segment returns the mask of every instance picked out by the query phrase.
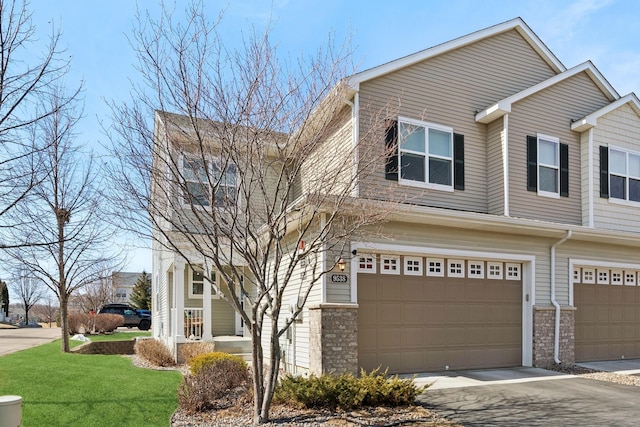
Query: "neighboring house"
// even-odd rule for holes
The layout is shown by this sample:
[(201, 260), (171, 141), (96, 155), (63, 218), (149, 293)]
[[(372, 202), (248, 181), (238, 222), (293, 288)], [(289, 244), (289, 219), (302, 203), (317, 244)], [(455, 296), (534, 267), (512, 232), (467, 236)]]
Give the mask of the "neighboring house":
[[(309, 301), (301, 320), (283, 341), (287, 370), (313, 372), (385, 368), (392, 372), (415, 372), (520, 366), (548, 366), (558, 361), (568, 366), (580, 361), (640, 358), (640, 215), (640, 103), (634, 93), (621, 97), (590, 61), (567, 69), (521, 19), (514, 19), (351, 76), (353, 115), (347, 114), (340, 136), (346, 147), (363, 131), (365, 110), (382, 107), (390, 98), (402, 97), (400, 111), (379, 147), (397, 147), (397, 153), (389, 158), (385, 169), (358, 184), (359, 198), (405, 200), (395, 209), (382, 234), (395, 239), (367, 238), (351, 242), (351, 262), (346, 266), (347, 281), (327, 275)], [(182, 259), (156, 244), (154, 248), (153, 291), (159, 319), (153, 333), (174, 348), (190, 339), (243, 333), (242, 325), (227, 304), (202, 286), (202, 271), (191, 271)], [(156, 126), (163, 126), (161, 115), (156, 116)], [(188, 321), (194, 314), (198, 320), (186, 327)]]
[(130, 297), (136, 282), (142, 273), (130, 272), (113, 272), (111, 277), (115, 300), (111, 302), (117, 302), (130, 303), (129, 299)]

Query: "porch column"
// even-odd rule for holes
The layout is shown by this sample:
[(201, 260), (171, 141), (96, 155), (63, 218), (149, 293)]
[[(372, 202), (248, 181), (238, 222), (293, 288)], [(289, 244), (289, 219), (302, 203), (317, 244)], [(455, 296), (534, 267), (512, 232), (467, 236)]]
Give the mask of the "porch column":
[(203, 330), (202, 341), (212, 341), (213, 338), (212, 333), (212, 293), (211, 289), (212, 285), (211, 281), (210, 281), (212, 277), (210, 268), (205, 262), (205, 268), (203, 280)]
[(175, 342), (180, 343), (185, 342), (184, 331), (184, 292), (185, 290), (184, 285), (185, 261), (176, 261), (174, 264), (174, 281), (175, 297), (176, 319)]

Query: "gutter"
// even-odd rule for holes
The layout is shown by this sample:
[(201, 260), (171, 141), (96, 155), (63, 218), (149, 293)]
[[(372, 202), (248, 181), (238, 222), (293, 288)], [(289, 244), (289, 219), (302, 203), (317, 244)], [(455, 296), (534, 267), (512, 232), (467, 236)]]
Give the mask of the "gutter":
[(559, 358), (559, 348), (560, 326), (561, 309), (559, 304), (556, 299), (556, 279), (555, 275), (556, 247), (562, 244), (572, 236), (572, 230), (567, 230), (566, 236), (551, 246), (550, 251), (551, 275), (550, 273), (551, 285), (551, 301), (555, 309), (555, 323), (554, 346), (554, 362), (559, 365), (562, 363)]

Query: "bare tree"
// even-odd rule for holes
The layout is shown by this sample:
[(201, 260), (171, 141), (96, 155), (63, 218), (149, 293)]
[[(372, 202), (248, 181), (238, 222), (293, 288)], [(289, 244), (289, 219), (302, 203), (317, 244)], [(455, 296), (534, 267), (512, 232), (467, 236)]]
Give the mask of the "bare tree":
[[(121, 223), (138, 232), (146, 230), (157, 245), (176, 252), (193, 265), (203, 262), (205, 271), (217, 271), (216, 281), (210, 273), (204, 275), (214, 289), (239, 313), (250, 331), (253, 347), (252, 355), (254, 416), (256, 424), (267, 422), (281, 361), (280, 339), (299, 316), (309, 296), (323, 276), (335, 268), (342, 254), (349, 254), (348, 245), (353, 236), (382, 222), (389, 212), (371, 208), (368, 201), (356, 197), (358, 180), (381, 168), (386, 159), (384, 140), (389, 107), (381, 108), (364, 120), (370, 122), (352, 143), (350, 121), (353, 111), (347, 87), (341, 79), (350, 74), (348, 49), (330, 43), (314, 55), (291, 62), (281, 62), (268, 33), (251, 33), (237, 51), (227, 45), (215, 22), (208, 22), (200, 3), (189, 7), (185, 24), (176, 23), (167, 9), (159, 22), (139, 17), (135, 41), (145, 86), (135, 88), (133, 104), (113, 106), (114, 125), (109, 134), (116, 163), (110, 173), (120, 193), (116, 204), (127, 217)], [(152, 116), (156, 118), (154, 130), (148, 123)]]
[[(58, 106), (51, 106), (47, 109), (37, 109), (33, 108), (45, 94), (49, 93), (56, 81), (67, 72), (69, 62), (67, 58), (61, 58), (64, 52), (58, 48), (60, 32), (53, 30), (45, 46), (40, 48), (42, 38), (36, 34), (36, 29), (32, 22), (28, 1), (14, 0), (0, 0), (0, 215), (4, 220), (0, 225), (0, 230), (21, 225), (21, 221), (9, 224), (5, 214), (26, 197), (32, 188), (38, 183), (37, 169), (24, 162), (25, 157), (29, 157), (43, 147), (34, 147), (24, 133), (33, 124), (53, 114)], [(6, 242), (7, 236), (0, 236), (0, 248), (17, 245), (34, 244), (30, 241)], [(69, 99), (61, 100), (62, 104), (68, 103)]]
[(46, 245), (32, 245), (6, 249), (13, 261), (28, 270), (51, 290), (58, 297), (62, 330), (62, 350), (69, 352), (69, 335), (67, 319), (69, 298), (86, 285), (100, 278), (105, 266), (116, 259), (111, 251), (114, 236), (107, 223), (101, 216), (105, 210), (99, 192), (101, 184), (98, 164), (94, 162), (91, 153), (84, 152), (75, 139), (74, 128), (80, 116), (75, 103), (61, 102), (67, 98), (61, 89), (43, 100), (45, 108), (49, 107), (54, 112), (37, 123), (33, 128), (32, 137), (35, 145), (42, 148), (35, 152), (33, 156), (25, 158), (25, 162), (43, 164), (42, 175), (28, 197), (16, 205), (12, 214), (20, 217), (23, 225), (12, 229), (14, 239), (25, 241), (54, 242)]
[(13, 283), (13, 290), (20, 301), (21, 301), (22, 307), (25, 311), (25, 317), (24, 321), (27, 326), (29, 322), (29, 311), (44, 297), (44, 291), (39, 279), (30, 274), (27, 270), (21, 269), (18, 274)]
[(115, 301), (115, 296), (116, 290), (111, 275), (104, 274), (96, 280), (86, 285), (75, 298), (75, 306), (84, 312), (96, 311), (105, 304)]
[(54, 302), (54, 298), (51, 296), (47, 296), (42, 298), (41, 303), (37, 304), (33, 307), (31, 311), (41, 319), (41, 321), (46, 321), (51, 328), (52, 321), (56, 321), (56, 316), (58, 312), (59, 307)]

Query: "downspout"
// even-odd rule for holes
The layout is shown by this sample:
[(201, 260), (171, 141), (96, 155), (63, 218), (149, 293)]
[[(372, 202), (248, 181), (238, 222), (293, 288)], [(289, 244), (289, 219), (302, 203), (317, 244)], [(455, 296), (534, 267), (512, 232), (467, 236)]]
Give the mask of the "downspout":
[(556, 299), (555, 273), (556, 247), (562, 244), (572, 236), (572, 230), (568, 230), (566, 236), (551, 246), (550, 252), (551, 264), (551, 301), (555, 309), (555, 325), (554, 348), (554, 362), (559, 365), (561, 362), (559, 358), (560, 323), (561, 309), (559, 304)]

